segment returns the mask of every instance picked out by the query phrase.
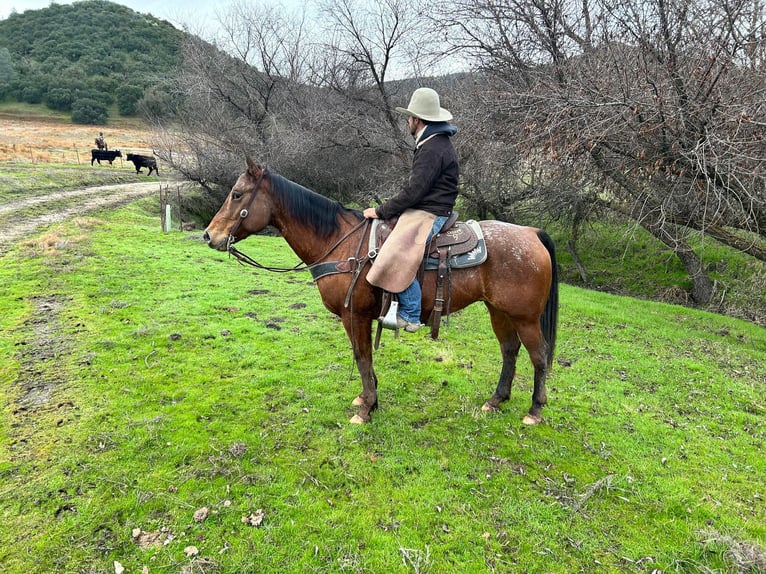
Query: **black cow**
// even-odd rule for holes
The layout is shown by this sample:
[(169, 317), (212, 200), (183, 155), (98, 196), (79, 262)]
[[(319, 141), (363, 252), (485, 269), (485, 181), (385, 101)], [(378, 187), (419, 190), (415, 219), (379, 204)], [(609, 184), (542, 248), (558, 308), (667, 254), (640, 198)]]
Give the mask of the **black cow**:
[(107, 160), (111, 166), (116, 157), (122, 158), (121, 150), (112, 150), (108, 151), (104, 150), (92, 149), (91, 152), (92, 156), (91, 163), (92, 166), (94, 161), (97, 161), (100, 166), (101, 164), (101, 160)]
[(128, 153), (126, 157), (127, 161), (133, 162), (136, 169), (136, 173), (141, 173), (141, 167), (148, 167), (149, 169), (147, 176), (151, 175), (152, 170), (159, 176), (156, 160), (154, 157), (136, 154)]

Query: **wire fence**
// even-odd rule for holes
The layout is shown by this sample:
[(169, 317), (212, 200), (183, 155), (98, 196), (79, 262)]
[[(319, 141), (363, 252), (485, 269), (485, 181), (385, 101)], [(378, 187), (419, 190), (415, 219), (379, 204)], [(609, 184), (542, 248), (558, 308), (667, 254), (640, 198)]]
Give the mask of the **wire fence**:
[[(97, 161), (92, 161), (91, 151), (96, 148), (74, 144), (70, 147), (57, 146), (53, 147), (36, 146), (27, 144), (14, 143), (12, 144), (0, 144), (0, 163), (7, 162), (41, 164), (70, 164), (85, 165), (89, 164), (98, 165)], [(153, 155), (153, 150), (144, 148), (132, 147), (128, 149), (113, 148), (112, 152), (120, 149), (122, 157), (115, 157), (112, 165), (121, 167), (125, 166), (127, 153), (134, 153), (144, 155)], [(101, 160), (102, 165), (109, 165), (109, 161)]]

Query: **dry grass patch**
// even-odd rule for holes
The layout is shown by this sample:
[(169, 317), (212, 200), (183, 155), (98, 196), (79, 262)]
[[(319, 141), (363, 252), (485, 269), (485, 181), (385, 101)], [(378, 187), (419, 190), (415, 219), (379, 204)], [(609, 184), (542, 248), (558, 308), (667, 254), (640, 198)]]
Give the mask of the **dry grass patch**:
[(31, 251), (33, 256), (41, 256), (45, 258), (55, 258), (64, 255), (64, 252), (75, 246), (80, 245), (89, 239), (89, 231), (99, 225), (104, 225), (103, 220), (87, 217), (73, 219), (70, 225), (57, 227), (22, 243), (24, 247)]
[(94, 138), (102, 131), (111, 149), (129, 150), (133, 152), (151, 152), (152, 146), (150, 130), (136, 127), (118, 126), (88, 126), (62, 123), (54, 120), (42, 120), (38, 118), (27, 120), (18, 118), (0, 117), (0, 162), (19, 162), (81, 164), (90, 162), (90, 151), (94, 146)]
[(712, 551), (719, 550), (727, 563), (732, 567), (734, 572), (745, 574), (766, 573), (766, 549), (750, 542), (737, 540), (731, 536), (722, 534), (715, 529), (711, 529), (701, 532), (705, 548)]

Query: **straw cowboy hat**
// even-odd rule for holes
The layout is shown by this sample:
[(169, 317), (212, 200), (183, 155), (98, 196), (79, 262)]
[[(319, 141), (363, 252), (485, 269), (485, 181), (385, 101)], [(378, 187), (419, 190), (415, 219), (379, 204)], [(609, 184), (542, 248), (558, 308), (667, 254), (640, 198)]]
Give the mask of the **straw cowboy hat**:
[(400, 113), (419, 118), (426, 121), (439, 122), (452, 120), (453, 115), (447, 110), (440, 107), (440, 101), (438, 93), (434, 90), (429, 88), (419, 88), (414, 91), (407, 108), (395, 107), (396, 111)]

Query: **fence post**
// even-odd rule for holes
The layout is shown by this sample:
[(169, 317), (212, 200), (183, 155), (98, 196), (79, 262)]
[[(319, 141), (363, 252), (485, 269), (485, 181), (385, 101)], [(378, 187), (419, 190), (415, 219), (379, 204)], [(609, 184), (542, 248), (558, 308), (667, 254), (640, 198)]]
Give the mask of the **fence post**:
[(159, 190), (160, 207), (161, 227), (165, 231), (165, 200), (163, 196), (163, 188), (160, 183)]
[(181, 193), (180, 186), (181, 185), (177, 184), (177, 194), (178, 208), (179, 230), (183, 231), (182, 211), (181, 200)]

